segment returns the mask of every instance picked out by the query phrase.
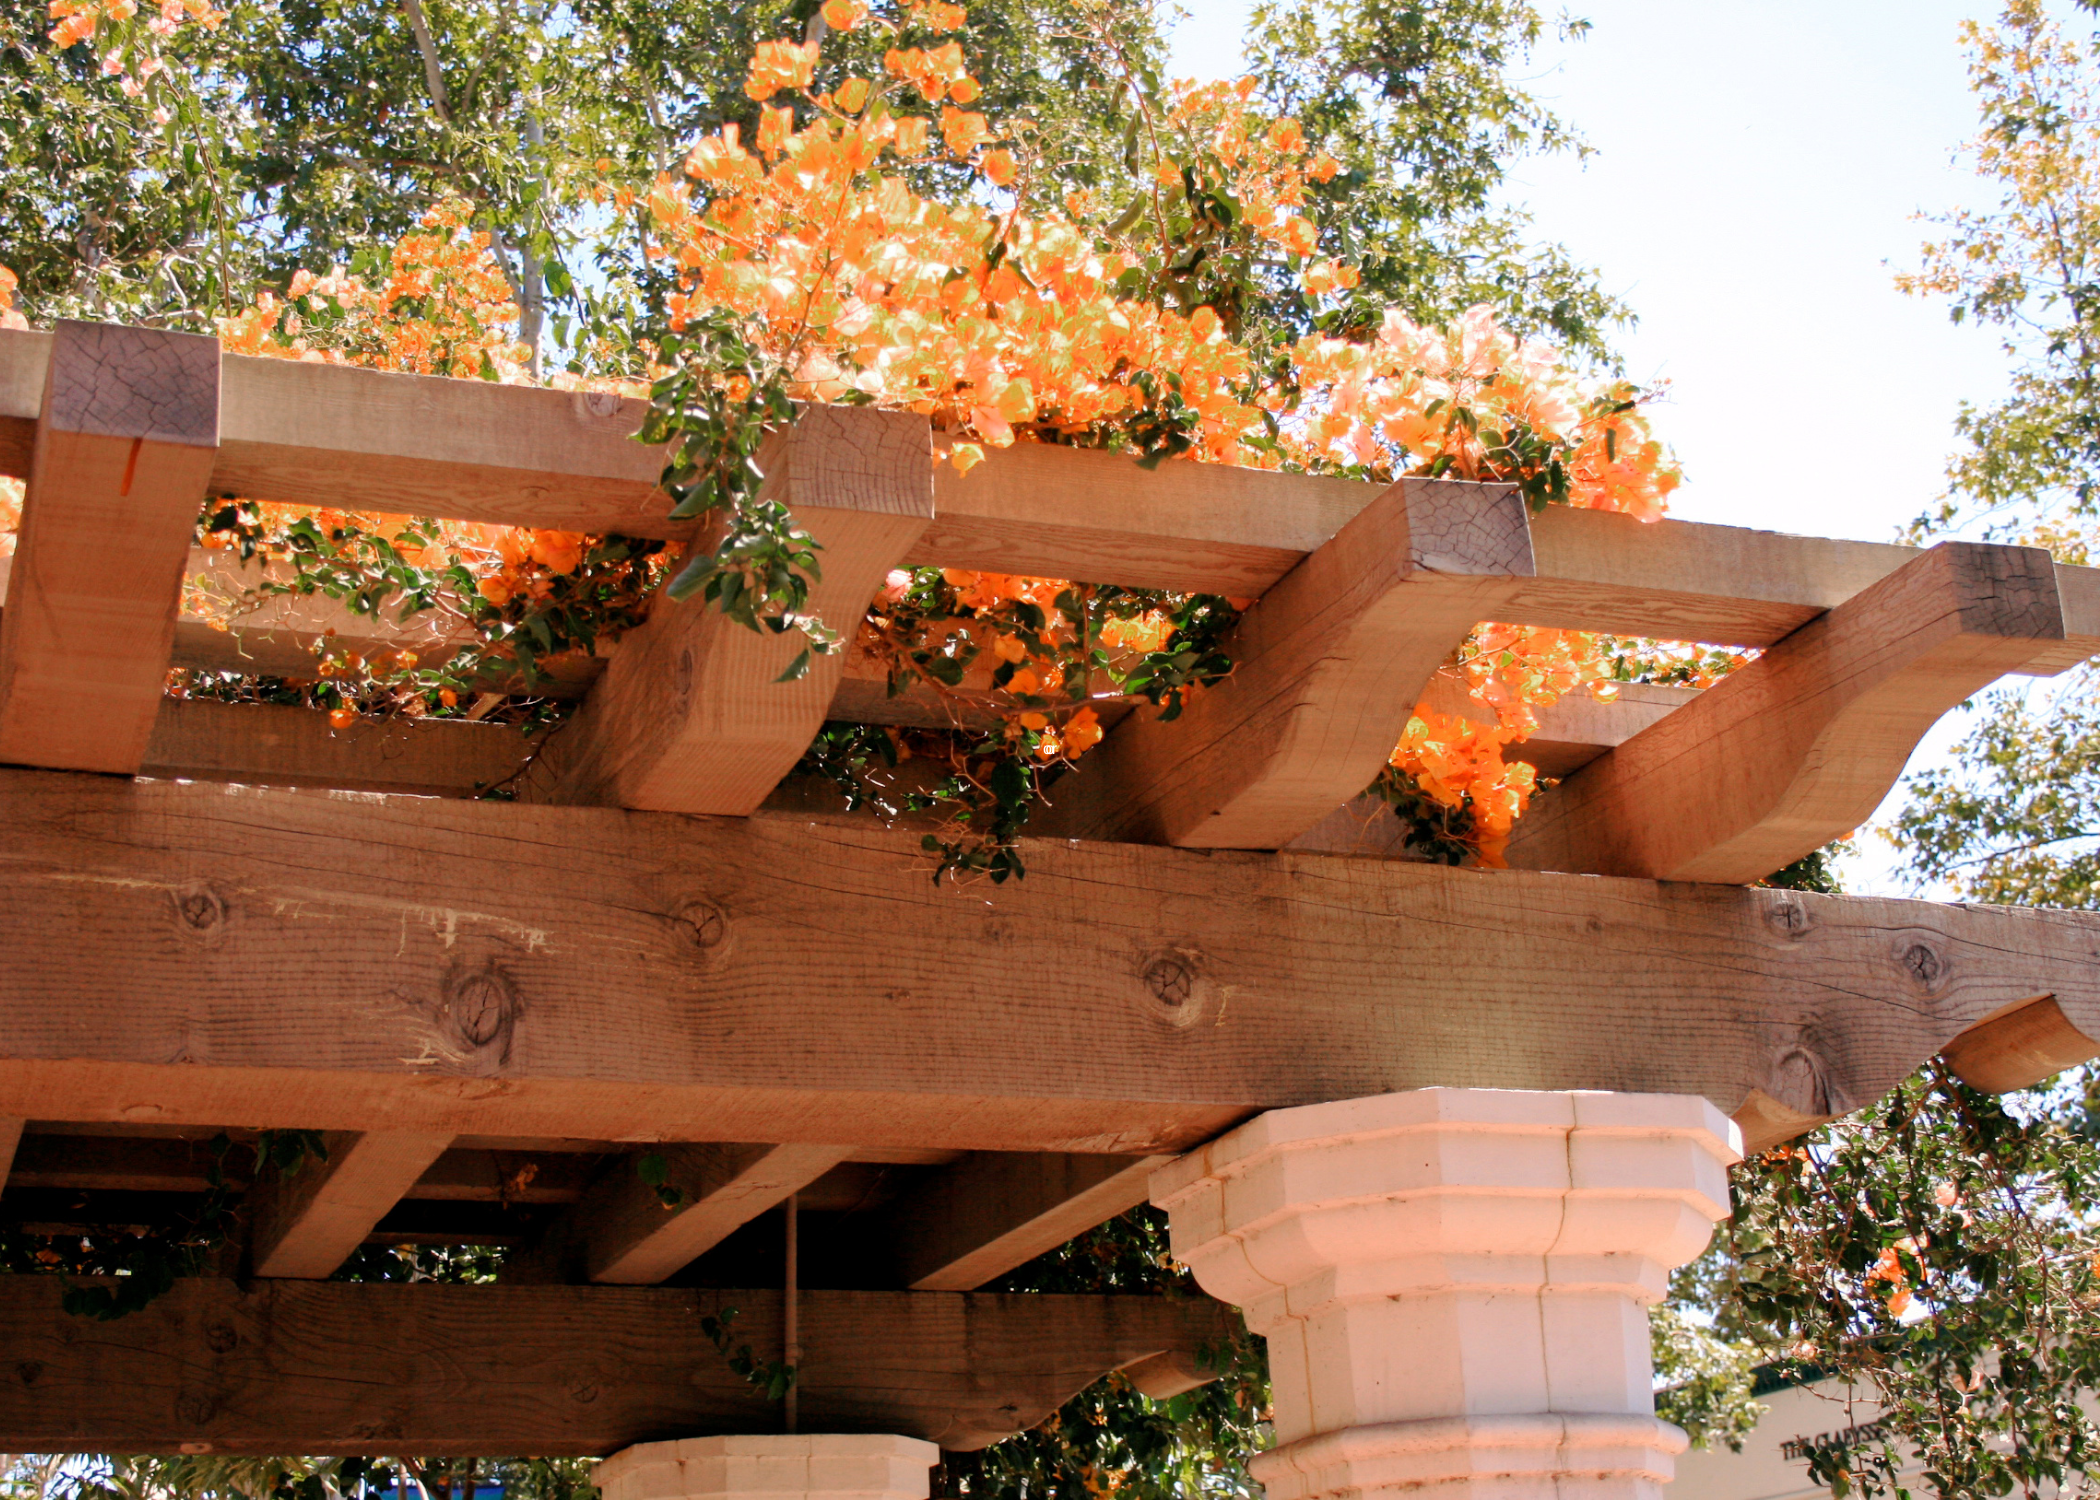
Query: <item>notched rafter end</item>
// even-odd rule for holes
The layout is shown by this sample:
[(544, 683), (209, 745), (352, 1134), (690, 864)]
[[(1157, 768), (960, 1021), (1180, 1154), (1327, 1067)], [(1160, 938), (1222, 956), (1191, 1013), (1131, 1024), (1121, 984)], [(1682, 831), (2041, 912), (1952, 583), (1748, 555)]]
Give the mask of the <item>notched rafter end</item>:
[(2054, 997), (2045, 996), (2003, 1009), (1957, 1035), (1939, 1054), (1961, 1081), (1982, 1092), (1999, 1093), (2030, 1087), (2066, 1069), (2100, 1056), (2100, 1043), (2073, 1026)]

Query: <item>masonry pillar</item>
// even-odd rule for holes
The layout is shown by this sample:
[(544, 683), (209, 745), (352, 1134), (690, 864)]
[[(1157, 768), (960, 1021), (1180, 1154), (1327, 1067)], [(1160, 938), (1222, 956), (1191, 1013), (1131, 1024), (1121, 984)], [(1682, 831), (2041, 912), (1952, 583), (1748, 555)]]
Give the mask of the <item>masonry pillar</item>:
[(604, 1500), (823, 1500), (928, 1500), (931, 1467), (939, 1460), (939, 1449), (931, 1442), (895, 1435), (827, 1435), (719, 1436), (638, 1444), (608, 1457), (593, 1476)]
[(1686, 1437), (1653, 1414), (1647, 1308), (1664, 1294), (1669, 1270), (1697, 1256), (1728, 1209), (1726, 1167), (1740, 1156), (1735, 1127), (1703, 1098), (1670, 1095), (1429, 1089), (1269, 1112), (1152, 1175), (1152, 1199), (1169, 1212), (1174, 1251), (1207, 1291), (1242, 1308), (1252, 1329), (1269, 1339), (1277, 1447), (1252, 1461), (1270, 1500), (1407, 1496), (1420, 1500), (1658, 1500)]

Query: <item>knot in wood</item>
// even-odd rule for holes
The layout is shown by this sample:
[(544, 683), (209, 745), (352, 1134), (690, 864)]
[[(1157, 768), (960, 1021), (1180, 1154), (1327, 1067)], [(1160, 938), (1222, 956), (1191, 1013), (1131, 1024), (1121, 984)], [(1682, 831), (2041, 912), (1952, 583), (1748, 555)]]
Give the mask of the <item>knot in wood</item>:
[(1813, 924), (1804, 904), (1790, 896), (1771, 901), (1766, 907), (1763, 918), (1774, 930), (1791, 939), (1805, 936)]
[(1922, 940), (1913, 940), (1902, 945), (1898, 955), (1900, 965), (1914, 982), (1929, 993), (1941, 987), (1949, 976), (1951, 966), (1945, 956), (1932, 945)]
[(231, 1325), (224, 1323), (214, 1323), (207, 1328), (205, 1336), (207, 1347), (216, 1353), (223, 1354), (230, 1352), (237, 1347), (240, 1341), (237, 1333)]
[(1153, 997), (1165, 1005), (1178, 1007), (1186, 1004), (1192, 995), (1195, 978), (1187, 965), (1179, 959), (1168, 957), (1156, 959), (1146, 968), (1144, 975), (1145, 982)]
[(580, 404), (588, 415), (598, 418), (609, 418), (619, 415), (622, 399), (614, 392), (584, 392), (580, 397)]
[(579, 1405), (588, 1405), (594, 1403), (599, 1397), (599, 1388), (594, 1384), (586, 1382), (572, 1386), (568, 1393), (571, 1400)]
[(1141, 1008), (1153, 1019), (1173, 1029), (1186, 1030), (1212, 1019), (1222, 996), (1217, 985), (1202, 973), (1202, 954), (1191, 947), (1171, 947), (1144, 955), (1137, 970)]
[(36, 1360), (22, 1360), (15, 1365), (15, 1372), (20, 1382), (25, 1385), (34, 1384), (42, 1375), (46, 1367), (44, 1362)]
[(206, 884), (194, 882), (170, 893), (174, 919), (178, 930), (185, 938), (213, 947), (222, 939), (228, 916), (228, 908), (224, 900)]
[(449, 1000), (449, 1013), (462, 1041), (473, 1047), (483, 1047), (496, 1039), (505, 1024), (509, 1007), (509, 994), (500, 977), (490, 971), (467, 976), (459, 982)]
[[(208, 1396), (190, 1391), (179, 1396), (175, 1404), (177, 1418), (186, 1425), (199, 1426), (209, 1422), (216, 1413), (216, 1403)], [(193, 1450), (191, 1444), (184, 1443), (184, 1451), (209, 1451), (209, 1444), (199, 1444)]]
[(676, 919), (689, 942), (703, 952), (720, 948), (729, 938), (730, 924), (726, 912), (714, 902), (702, 899), (690, 903), (681, 908)]
[(469, 1075), (487, 1077), (508, 1063), (518, 1019), (525, 1007), (508, 977), (493, 962), (454, 971), (446, 980), (443, 993), (435, 1007), (420, 1007), (433, 1023), (429, 1040), (432, 1052)]

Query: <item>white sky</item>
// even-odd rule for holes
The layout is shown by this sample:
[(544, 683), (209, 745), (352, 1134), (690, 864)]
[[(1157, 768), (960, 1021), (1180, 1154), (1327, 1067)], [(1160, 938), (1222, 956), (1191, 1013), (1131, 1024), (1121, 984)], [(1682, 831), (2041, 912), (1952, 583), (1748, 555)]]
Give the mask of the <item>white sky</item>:
[[(1960, 401), (1989, 401), (2002, 386), (2004, 362), (1988, 332), (1951, 326), (1941, 304), (1903, 297), (1891, 284), (1930, 230), (1912, 215), (1983, 202), (1981, 186), (1950, 158), (1975, 127), (1956, 24), (1995, 8), (1985, 0), (1577, 0), (1570, 9), (1594, 23), (1585, 41), (1545, 44), (1522, 76), (1598, 151), (1585, 166), (1563, 159), (1527, 161), (1514, 172), (1508, 200), (1534, 211), (1538, 237), (1562, 242), (1638, 312), (1639, 328), (1618, 340), (1634, 379), (1672, 383), (1655, 424), (1687, 468), (1672, 510), (1679, 518), (1884, 541), (1937, 495)], [(1174, 72), (1206, 78), (1237, 73), (1246, 0), (1183, 0), (1190, 15), (1174, 31)], [(1887, 853), (1871, 850), (1847, 876), (1853, 890), (1897, 890)], [(1955, 735), (1951, 721), (1913, 759), (1923, 766)]]

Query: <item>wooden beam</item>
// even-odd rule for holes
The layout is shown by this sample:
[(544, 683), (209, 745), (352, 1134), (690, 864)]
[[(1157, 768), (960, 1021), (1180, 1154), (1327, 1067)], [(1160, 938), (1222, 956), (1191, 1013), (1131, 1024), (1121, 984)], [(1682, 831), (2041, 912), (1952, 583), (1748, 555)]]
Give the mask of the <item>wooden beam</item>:
[[(364, 1454), (412, 1457), (603, 1454), (643, 1440), (777, 1429), (780, 1409), (753, 1391), (712, 1348), (699, 1323), (734, 1307), (733, 1336), (776, 1358), (782, 1309), (779, 1291), (305, 1283), (186, 1280), (142, 1311), (105, 1323), (65, 1315), (58, 1277), (0, 1276), (0, 1342), (10, 1361), (0, 1388), (0, 1439), (11, 1451)], [(1205, 1298), (802, 1291), (800, 1298), (799, 1416), (806, 1430), (912, 1434), (954, 1449), (977, 1449), (1033, 1425), (1109, 1370), (1168, 1353), (1187, 1359), (1240, 1329), (1235, 1312)]]
[(218, 341), (197, 335), (65, 321), (48, 340), (49, 360), (18, 541), (9, 572), (10, 606), (0, 618), (0, 762), (129, 774), (141, 764), (169, 663), (187, 553), (205, 494), (218, 436)]
[(1410, 479), (1390, 487), (1247, 612), (1224, 647), (1236, 664), (1229, 681), (1196, 697), (1175, 721), (1142, 711), (1120, 724), (1076, 772), (1063, 780), (1041, 820), (1045, 835), (1224, 848), (1277, 848), (1364, 790), (1385, 764), (1433, 673), (1533, 568), (1525, 501), (1513, 488)]
[(289, 1175), (261, 1164), (248, 1200), (252, 1229), (252, 1261), (257, 1276), (315, 1279), (328, 1277), (361, 1245), (381, 1218), (406, 1195), (453, 1139), (449, 1132), (377, 1131), (360, 1133), (332, 1132), (326, 1136), (327, 1156), (319, 1161), (309, 1156)]
[[(227, 354), (225, 437), (211, 483), (215, 493), (366, 507), (476, 521), (690, 540), (698, 525), (673, 521), (655, 483), (662, 455), (633, 441), (644, 403), (592, 395)], [(1143, 472), (1127, 457), (1020, 442), (961, 476), (946, 465), (933, 477), (940, 514), (906, 561), (1256, 598), (1378, 496), (1378, 484), (1179, 462)], [(1537, 578), (1505, 616), (1516, 622), (1766, 646), (1908, 561), (1910, 549), (1667, 520), (1654, 524), (1554, 505), (1532, 522)], [(26, 473), (50, 335), (0, 329), (0, 473)], [(2100, 650), (2099, 617), (2040, 670), (2059, 670)]]
[(1039, 841), (1024, 844), (1027, 878), (999, 887), (935, 887), (914, 834), (769, 817), (723, 820), (495, 803), (336, 795), (0, 771), (0, 1117), (644, 1140), (857, 1141), (861, 1146), (1140, 1154), (1183, 1150), (1260, 1109), (1434, 1085), (1698, 1092), (1732, 1113), (1756, 1090), (1808, 1115), (1864, 1106), (1970, 1026), (2011, 1004), (2052, 994), (2077, 1030), (2100, 1036), (2100, 914), (1965, 907), (1293, 854), (1269, 856)]
[[(513, 776), (537, 748), (540, 739), (507, 727), (447, 719), (363, 718), (346, 730), (335, 730), (323, 711), (269, 704), (227, 704), (205, 699), (163, 698), (140, 772), (147, 776), (469, 798)], [(1542, 775), (1565, 776), (1697, 696), (1695, 689), (1628, 685), (1617, 701), (1605, 704), (1575, 693), (1538, 712), (1539, 731), (1508, 753), (1536, 765)], [(954, 717), (922, 697), (887, 698), (864, 658), (851, 657), (827, 716), (856, 722), (953, 724)], [(1384, 830), (1379, 808), (1366, 804), (1334, 815), (1289, 847), (1337, 852), (1383, 852), (1399, 830)], [(1101, 708), (1103, 723), (1114, 726), (1129, 708), (1112, 700)], [(964, 723), (981, 728), (996, 721), (989, 711), (964, 714)], [(1462, 695), (1451, 693), (1446, 711), (1467, 712)], [(778, 790), (768, 806), (791, 806)]]
[[(603, 804), (688, 813), (749, 814), (793, 767), (821, 726), (844, 673), (844, 653), (814, 657), (799, 682), (778, 680), (803, 645), (801, 636), (753, 632), (699, 601), (679, 605), (660, 595), (646, 624), (624, 636), (610, 668), (576, 719), (549, 741), (524, 784), (530, 800)], [(853, 407), (812, 407), (775, 446), (766, 462), (765, 498), (782, 502), (821, 545), (822, 580), (811, 591), (810, 610), (844, 633), (855, 631), (872, 598), (932, 516), (931, 439), (925, 417)]]
[(885, 1212), (881, 1227), (871, 1237), (891, 1245), (898, 1281), (916, 1291), (967, 1291), (981, 1286), (1145, 1201), (1150, 1174), (1172, 1156), (1092, 1156), (1058, 1153), (973, 1153), (902, 1194)]
[(539, 740), (514, 728), (458, 720), (362, 719), (345, 729), (334, 729), (324, 711), (279, 705), (221, 703), (208, 700), (164, 698), (139, 772), (150, 776), (460, 797), (472, 796), (513, 776), (532, 752)]
[(666, 1182), (683, 1200), (669, 1207), (640, 1176), (636, 1157), (616, 1158), (566, 1220), (549, 1230), (548, 1248), (585, 1280), (602, 1284), (645, 1285), (659, 1283), (850, 1156), (852, 1148), (827, 1145), (748, 1145), (711, 1143), (660, 1147), (667, 1171)]
[(1940, 1053), (1951, 1069), (1967, 1085), (1988, 1092), (2001, 1093), (2033, 1086), (2067, 1069), (2100, 1057), (2100, 1042), (2074, 1027), (2055, 998), (2042, 998), (1991, 1016), (1955, 1037)]
[(1992, 681), (2063, 645), (2064, 627), (2052, 561), (2043, 550), (1956, 542), (1938, 545), (1773, 648), (1762, 657), (1540, 797), (1517, 826), (1506, 853), (1512, 867), (1730, 883), (1755, 881), (1861, 825), (1900, 776), (1911, 751), (1940, 716)]
[[(654, 487), (662, 453), (633, 442), (645, 405), (620, 398), (231, 355), (224, 356), (225, 424), (212, 491), (320, 505), (369, 507), (517, 525), (690, 540), (698, 526), (667, 519), (668, 503)], [(1049, 445), (1016, 444), (962, 476), (946, 465), (935, 474), (938, 516), (906, 561), (1258, 597), (1377, 497), (1381, 487), (1356, 481), (1176, 462), (1145, 472), (1127, 457)], [(1665, 521), (1646, 526), (1622, 516), (1552, 507), (1533, 521), (1536, 580), (1504, 613), (1510, 621), (1753, 646), (1769, 645), (1899, 566), (1913, 554), (1903, 547)], [(0, 472), (26, 474), (51, 335), (0, 329)], [(2059, 671), (2100, 650), (2100, 579), (2093, 618), (2035, 671)]]
[(19, 1117), (0, 1116), (0, 1191), (5, 1189), (16, 1159), (27, 1121)]

